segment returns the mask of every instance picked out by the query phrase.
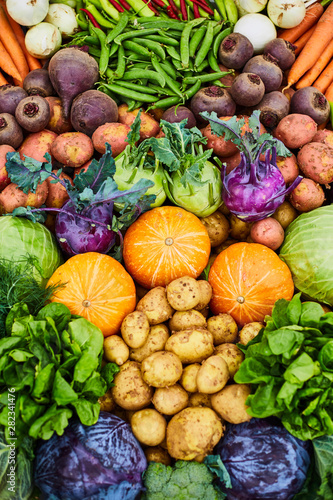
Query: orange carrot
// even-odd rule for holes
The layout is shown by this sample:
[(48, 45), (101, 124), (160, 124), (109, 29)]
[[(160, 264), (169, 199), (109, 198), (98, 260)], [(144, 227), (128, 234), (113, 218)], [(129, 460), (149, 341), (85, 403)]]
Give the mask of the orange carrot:
[(20, 75), (23, 81), (25, 77), (29, 72), (29, 68), (23, 52), (9, 23), (4, 9), (0, 5), (0, 38), (7, 51), (11, 57)]
[(333, 80), (333, 59), (325, 68), (320, 75), (315, 81), (313, 84), (313, 87), (317, 88), (320, 92), (325, 93), (328, 87), (329, 87)]
[(290, 70), (288, 77), (288, 83), (287, 88), (299, 81), (299, 80), (316, 62), (326, 47), (331, 41), (333, 38), (333, 3), (331, 3), (324, 12), (320, 18), (313, 33), (300, 54), (296, 59)]
[[(39, 60), (30, 54), (27, 50), (25, 44), (25, 36), (23, 31), (20, 25), (15, 21), (7, 14), (8, 20), (15, 35), (22, 50), (24, 54), (30, 71), (36, 69), (40, 69), (42, 66)], [(2, 5), (2, 3), (0, 0), (0, 4)]]
[(304, 47), (311, 36), (315, 29), (315, 26), (313, 26), (302, 35), (299, 39), (294, 42), (294, 44), (297, 48), (295, 50), (295, 55), (297, 56), (301, 51)]
[(304, 18), (301, 23), (294, 27), (295, 28), (285, 29), (280, 35), (279, 33), (278, 37), (290, 42), (293, 43), (299, 38), (315, 24), (322, 15), (324, 10), (323, 6), (319, 3), (315, 3), (306, 10), (306, 14)]
[(12, 59), (5, 48), (1, 41), (0, 42), (0, 68), (7, 73), (7, 74), (20, 81), (22, 81), (22, 79)]
[(297, 82), (296, 87), (298, 89), (305, 88), (303, 87), (311, 86), (323, 71), (333, 56), (333, 39), (327, 46), (321, 55), (310, 70), (306, 72), (304, 76)]
[(0, 72), (0, 86), (8, 84), (8, 82), (4, 76), (3, 75), (1, 71)]
[(333, 102), (333, 82), (332, 82), (327, 89), (325, 93), (325, 96), (328, 101)]

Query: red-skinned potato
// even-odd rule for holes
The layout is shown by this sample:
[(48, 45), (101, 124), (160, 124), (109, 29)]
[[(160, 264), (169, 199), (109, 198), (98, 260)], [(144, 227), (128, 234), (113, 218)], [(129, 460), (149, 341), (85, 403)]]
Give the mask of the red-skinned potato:
[(333, 180), (333, 148), (325, 144), (317, 142), (311, 142), (302, 147), (297, 156), (298, 165), (305, 176), (321, 184), (330, 184)]
[(323, 129), (322, 130), (318, 130), (312, 140), (314, 142), (318, 142), (323, 143), (333, 148), (333, 130)]
[(47, 126), (47, 129), (58, 134), (69, 132), (73, 130), (72, 124), (71, 124), (70, 120), (65, 118), (64, 112), (61, 99), (58, 97), (50, 96), (45, 98), (49, 104), (50, 110), (50, 117), (49, 122)]
[(84, 172), (88, 169), (90, 165), (93, 160), (93, 159), (90, 160), (86, 162), (86, 163), (79, 167), (74, 170), (73, 178), (74, 178), (82, 172)]
[(51, 150), (51, 146), (57, 137), (56, 133), (46, 129), (39, 132), (30, 134), (25, 138), (25, 139), (18, 150), (20, 154), (21, 159), (24, 159), (24, 155), (33, 158), (38, 161), (46, 161), (44, 157), (45, 154), (48, 153), (52, 156)]
[(8, 213), (12, 213), (15, 208), (31, 206), (31, 207), (38, 208), (45, 203), (47, 197), (48, 191), (48, 186), (45, 180), (42, 184), (38, 184), (35, 194), (30, 191), (26, 194), (13, 183), (9, 184), (0, 194), (0, 214)]
[(230, 173), (232, 170), (238, 166), (241, 160), (240, 150), (239, 152), (238, 150), (235, 154), (229, 157), (219, 157), (219, 158), (221, 162), (226, 164), (226, 174)]
[[(218, 136), (212, 133), (209, 123), (202, 131), (203, 136), (207, 138), (207, 142), (206, 147), (208, 149), (213, 149), (213, 153), (218, 156), (224, 157), (228, 157), (232, 156), (236, 154), (238, 150), (236, 145), (230, 140), (225, 140), (223, 136)], [(225, 121), (230, 119), (232, 117), (220, 117), (218, 118)]]
[[(48, 187), (48, 194), (46, 199), (45, 204), (48, 208), (61, 208), (64, 204), (69, 198), (67, 191), (60, 183), (52, 183), (52, 177), (48, 177), (46, 180)], [(73, 179), (63, 172), (58, 176), (62, 179), (67, 179), (73, 186)], [(53, 170), (53, 173), (57, 174), (57, 170)]]
[(0, 193), (5, 188), (11, 183), (11, 181), (9, 177), (5, 166), (6, 162), (7, 161), (6, 156), (8, 152), (15, 152), (14, 148), (8, 145), (0, 145)]
[(282, 244), (284, 239), (284, 232), (283, 228), (279, 222), (275, 219), (269, 217), (253, 223), (251, 230), (250, 235), (254, 243), (259, 243), (264, 245), (273, 250), (277, 250)]
[(277, 159), (276, 164), (281, 172), (286, 184), (288, 185), (292, 183), (297, 177), (299, 174), (299, 168), (297, 162), (296, 157), (293, 153), (290, 157), (284, 157), (278, 156)]
[[(160, 132), (160, 127), (158, 121), (149, 113), (142, 110), (140, 116), (141, 120), (140, 133), (140, 139), (143, 140), (150, 137), (154, 137)], [(128, 125), (130, 127), (134, 121), (139, 111), (139, 108), (132, 111), (128, 111), (128, 104), (121, 104), (118, 109), (118, 120), (120, 123)]]
[(325, 197), (324, 191), (320, 185), (311, 179), (304, 178), (296, 188), (291, 192), (290, 197), (290, 202), (293, 206), (297, 210), (302, 213), (304, 212), (308, 212), (316, 208), (319, 208), (324, 203)]
[(115, 157), (119, 155), (125, 149), (128, 144), (127, 139), (128, 134), (130, 131), (130, 126), (126, 124), (116, 122), (114, 123), (109, 123), (102, 125), (96, 129), (92, 136), (92, 140), (94, 148), (100, 153), (104, 154), (106, 150), (105, 143), (110, 143), (112, 151), (112, 156)]
[(290, 114), (283, 118), (278, 124), (275, 130), (274, 136), (283, 142), (287, 148), (293, 149), (297, 149), (312, 141), (313, 138), (317, 131), (317, 124), (310, 116), (301, 114), (293, 113), (295, 114)]
[(89, 160), (93, 156), (94, 148), (92, 141), (88, 136), (80, 132), (67, 132), (59, 135), (54, 141), (51, 146), (51, 152), (55, 159), (64, 165), (76, 168), (81, 166)]

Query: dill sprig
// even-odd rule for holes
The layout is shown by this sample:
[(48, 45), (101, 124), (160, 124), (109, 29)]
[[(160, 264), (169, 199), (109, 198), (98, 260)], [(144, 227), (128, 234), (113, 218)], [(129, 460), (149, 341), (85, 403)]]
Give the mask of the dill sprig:
[(19, 302), (23, 302), (27, 304), (30, 314), (35, 315), (41, 309), (52, 295), (54, 291), (63, 285), (55, 285), (44, 288), (38, 283), (33, 274), (33, 267), (36, 273), (36, 257), (28, 256), (18, 262), (3, 258), (0, 259), (0, 339), (6, 335), (5, 326), (5, 320), (11, 308), (15, 304)]

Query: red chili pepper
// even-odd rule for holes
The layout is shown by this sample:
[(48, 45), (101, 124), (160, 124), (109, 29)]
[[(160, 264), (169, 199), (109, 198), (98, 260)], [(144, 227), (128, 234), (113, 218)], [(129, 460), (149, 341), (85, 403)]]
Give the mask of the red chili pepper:
[(182, 19), (185, 21), (189, 20), (188, 19), (186, 5), (185, 0), (180, 0), (180, 8), (182, 16)]
[(201, 10), (203, 10), (211, 15), (214, 15), (214, 12), (208, 7), (199, 0), (190, 0), (192, 1), (194, 5), (199, 5), (197, 6), (203, 9)]
[(131, 10), (131, 6), (125, 1), (127, 0), (118, 0), (120, 4), (125, 8), (123, 9), (129, 10), (127, 11)]
[(152, 5), (151, 0), (143, 0), (144, 3), (147, 4), (147, 5), (150, 9), (151, 10), (155, 13), (155, 15), (159, 16), (159, 13), (156, 8)]
[(101, 29), (100, 25), (98, 23), (94, 17), (87, 9), (81, 8), (80, 10), (84, 12), (87, 16), (93, 25), (95, 27)]
[(125, 11), (124, 10), (123, 7), (116, 2), (116, 0), (109, 0), (109, 1), (112, 5), (112, 6), (116, 8), (117, 11), (121, 13)]
[(173, 19), (177, 19), (180, 20), (178, 16), (173, 10), (171, 6), (169, 6), (171, 5), (167, 6), (166, 10), (169, 17)]
[(194, 18), (199, 18), (202, 16), (200, 16), (198, 4), (194, 3), (193, 4), (193, 8)]
[(166, 6), (164, 2), (162, 1), (164, 0), (153, 0), (153, 3), (162, 8), (165, 8)]
[(179, 14), (179, 10), (174, 2), (174, 0), (168, 0), (169, 4), (174, 12), (174, 13), (178, 15)]

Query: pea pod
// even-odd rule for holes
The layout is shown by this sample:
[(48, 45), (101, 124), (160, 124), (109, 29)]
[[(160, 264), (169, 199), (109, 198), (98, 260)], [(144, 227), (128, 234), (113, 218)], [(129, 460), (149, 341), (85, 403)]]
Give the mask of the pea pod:
[(179, 52), (173, 47), (171, 45), (170, 47), (166, 47), (167, 52), (169, 55), (169, 56), (178, 61), (180, 61), (181, 60)]
[(101, 29), (94, 27), (93, 26), (92, 31), (95, 33), (98, 38), (100, 43), (101, 51), (99, 62), (99, 71), (101, 75), (104, 75), (108, 66), (109, 60), (109, 45), (106, 45), (105, 41), (106, 39), (106, 35)]
[(185, 93), (185, 99), (187, 100), (194, 96), (200, 89), (202, 84), (200, 79), (198, 79)]
[(139, 37), (143, 37), (147, 35), (153, 34), (160, 31), (158, 28), (152, 28), (152, 29), (132, 30), (121, 34), (117, 36), (114, 40), (118, 45), (122, 44), (124, 41), (133, 38)]
[(142, 38), (141, 37), (138, 41), (139, 44), (145, 47), (156, 54), (160, 59), (165, 60), (166, 56), (165, 52), (161, 44), (157, 42), (148, 39)]
[(157, 82), (163, 88), (166, 84), (166, 80), (164, 76), (161, 72), (153, 71), (142, 69), (135, 69), (133, 70), (129, 70), (124, 73), (122, 77), (124, 80), (133, 81), (142, 78), (146, 78), (149, 80), (153, 80)]
[(145, 47), (144, 47), (137, 43), (130, 40), (125, 40), (123, 43), (124, 48), (134, 52), (137, 54), (139, 54), (141, 56), (150, 57), (151, 55), (150, 51)]
[(197, 29), (193, 35), (190, 40), (189, 49), (189, 54), (191, 58), (193, 58), (195, 54), (196, 50), (204, 36), (206, 32), (206, 26), (202, 25)]
[(195, 84), (199, 79), (202, 83), (209, 82), (213, 81), (229, 74), (229, 72), (224, 72), (219, 72), (210, 73), (203, 75), (199, 75), (190, 77), (186, 77), (183, 79), (183, 83), (186, 84)]
[(189, 21), (188, 21), (182, 33), (180, 43), (180, 52), (182, 64), (183, 68), (187, 68), (189, 64), (189, 60), (190, 56), (189, 51), (189, 43), (191, 32), (194, 27), (198, 26), (203, 23), (206, 19), (200, 18)]
[(157, 72), (164, 76), (166, 84), (172, 90), (180, 97), (183, 98), (183, 96), (179, 89), (178, 84), (177, 82), (173, 80), (161, 66), (155, 54), (153, 54), (151, 58), (151, 61), (154, 68)]
[(219, 68), (218, 62), (216, 58), (213, 53), (213, 49), (211, 48), (208, 53), (208, 57), (207, 55), (209, 65), (214, 72), (219, 72), (220, 70), (220, 66)]
[(196, 58), (195, 56), (194, 66), (198, 68), (204, 60), (205, 59), (212, 44), (213, 40), (213, 34), (214, 24), (212, 21), (208, 22), (206, 33), (203, 40), (199, 50), (197, 53)]
[(147, 35), (146, 38), (149, 39), (159, 42), (164, 45), (178, 47), (180, 42), (174, 38), (170, 37), (166, 35), (165, 36), (161, 35)]
[(232, 29), (233, 28), (229, 27), (225, 29), (220, 33), (217, 36), (214, 40), (213, 47), (213, 54), (216, 59), (218, 52), (221, 43), (225, 37), (232, 33)]
[(123, 32), (127, 25), (129, 20), (129, 17), (126, 11), (121, 16), (119, 21), (115, 27), (110, 31), (108, 33), (106, 39), (106, 43), (110, 43), (119, 35)]
[(150, 103), (152, 102), (156, 102), (159, 100), (158, 98), (148, 94), (144, 93), (145, 91), (145, 87), (142, 87), (142, 91), (141, 93), (137, 92), (134, 91), (113, 83), (109, 84), (103, 83), (102, 85), (106, 87), (109, 90), (114, 93), (130, 99), (133, 99), (142, 102), (146, 102)]
[(163, 70), (175, 81), (177, 80), (177, 73), (171, 63), (167, 60), (163, 61), (165, 62), (160, 62), (160, 65)]
[[(154, 28), (158, 28), (158, 32), (162, 29), (166, 29), (178, 31), (183, 31), (183, 30), (186, 25), (184, 22), (174, 21), (170, 19), (158, 19), (146, 18), (142, 17), (139, 21), (140, 24), (143, 24), (146, 29)], [(141, 31), (143, 30), (138, 30)]]
[(116, 78), (122, 78), (125, 72), (126, 66), (125, 54), (124, 47), (122, 46), (120, 46), (118, 52), (118, 60), (116, 69), (115, 74), (116, 74)]
[(171, 96), (173, 97), (169, 97), (161, 99), (156, 102), (155, 102), (153, 106), (150, 107), (153, 109), (160, 108), (164, 109), (179, 104), (183, 102), (183, 98), (182, 98), (178, 96)]

